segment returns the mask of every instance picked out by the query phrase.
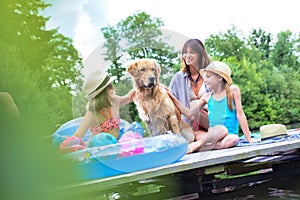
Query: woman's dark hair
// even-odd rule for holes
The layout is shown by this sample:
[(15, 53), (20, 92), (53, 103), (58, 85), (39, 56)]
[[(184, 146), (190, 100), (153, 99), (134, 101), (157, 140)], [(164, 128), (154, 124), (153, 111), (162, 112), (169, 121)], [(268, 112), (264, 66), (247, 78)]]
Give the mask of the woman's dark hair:
[[(200, 69), (206, 68), (209, 65), (210, 61), (204, 45), (203, 44), (199, 39), (188, 39), (183, 46), (182, 51), (182, 56), (183, 58), (183, 53), (187, 51), (185, 50), (189, 47), (199, 55), (199, 63)], [(190, 66), (186, 65), (185, 61), (182, 57), (181, 62), (182, 66), (181, 71), (185, 72), (190, 70), (187, 68)]]

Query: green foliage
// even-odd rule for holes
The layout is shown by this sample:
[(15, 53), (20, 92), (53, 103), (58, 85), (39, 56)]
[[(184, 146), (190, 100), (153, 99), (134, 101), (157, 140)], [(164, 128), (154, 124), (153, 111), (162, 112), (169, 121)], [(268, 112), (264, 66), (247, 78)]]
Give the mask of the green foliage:
[[(0, 146), (2, 154), (1, 180), (1, 184), (4, 188), (1, 194), (1, 199), (22, 199), (26, 200), (51, 199), (62, 199), (66, 200), (67, 196), (56, 189), (74, 181), (75, 173), (68, 164), (59, 159), (57, 152), (53, 149), (49, 138), (45, 136), (53, 132), (55, 123), (68, 113), (71, 113), (66, 109), (61, 111), (57, 105), (57, 102), (63, 102), (62, 99), (56, 100), (57, 95), (51, 95), (46, 90), (42, 91), (39, 88), (38, 82), (35, 78), (31, 76), (28, 67), (18, 55), (18, 48), (6, 45), (4, 41), (0, 41), (0, 58), (1, 62), (0, 73), (2, 76), (0, 83), (1, 89), (8, 92), (14, 100), (20, 112), (20, 117), (12, 119), (8, 117), (11, 113), (0, 112), (0, 130), (2, 137)], [(68, 94), (65, 90), (63, 94)]]
[(293, 36), (291, 31), (282, 31), (284, 32), (280, 32), (277, 36), (277, 41), (274, 46), (274, 48), (271, 54), (271, 61), (276, 67), (280, 67), (285, 65), (295, 69), (297, 71), (299, 71), (299, 66), (300, 68), (299, 61), (299, 50), (297, 49), (297, 45), (299, 45), (299, 37), (298, 39), (294, 36)]
[(14, 100), (20, 112), (20, 118), (10, 118), (7, 112), (0, 110), (0, 119), (1, 123), (0, 130), (2, 137), (0, 146), (1, 152), (5, 152), (2, 156), (1, 184), (4, 190), (1, 194), (1, 199), (26, 199), (30, 200), (41, 199), (70, 199), (68, 195), (56, 190), (74, 181), (76, 175), (70, 166), (59, 158), (57, 151), (53, 149), (49, 135), (57, 129), (56, 125), (72, 119), (72, 89), (76, 87), (76, 83), (81, 81), (79, 73), (82, 66), (77, 50), (73, 46), (71, 40), (60, 34), (55, 30), (47, 31), (44, 24), (48, 19), (38, 14), (47, 6), (40, 0), (30, 0), (26, 1), (20, 0), (2, 0), (0, 4), (0, 72), (1, 76), (0, 83), (0, 91), (8, 92)]
[(111, 61), (111, 67), (108, 71), (112, 76), (116, 76), (119, 81), (124, 74), (124, 68), (122, 68), (122, 62), (121, 60), (123, 51), (120, 45), (121, 37), (119, 32), (120, 31), (116, 29), (119, 27), (113, 27), (109, 26), (101, 29), (101, 30), (106, 41), (103, 46), (104, 50), (105, 48), (105, 53), (103, 54), (104, 58), (104, 60), (109, 61)]
[(113, 75), (117, 76), (119, 81), (124, 74), (127, 66), (121, 66), (125, 61), (138, 59), (141, 58), (154, 58), (160, 64), (162, 73), (166, 76), (166, 84), (171, 80), (170, 68), (175, 64), (177, 64), (177, 56), (178, 56), (173, 47), (164, 42), (164, 38), (162, 33), (161, 28), (164, 25), (161, 19), (152, 17), (148, 14), (144, 12), (138, 12), (122, 20), (113, 27), (110, 26), (102, 28), (101, 30), (105, 39), (104, 47), (106, 51), (104, 55), (104, 60), (110, 60), (112, 64), (108, 71)]
[[(38, 13), (48, 6), (40, 0), (33, 0), (27, 1), (17, 0), (15, 1), (1, 1), (0, 12), (1, 45), (1, 58), (0, 62), (2, 79), (1, 79), (0, 90), (8, 92), (12, 95), (22, 115), (26, 115), (32, 113), (43, 113), (47, 118), (47, 126), (51, 127), (50, 131), (41, 131), (40, 135), (49, 135), (57, 128), (56, 125), (68, 120), (72, 119), (72, 90), (77, 88), (78, 83), (82, 84), (82, 77), (79, 71), (83, 68), (82, 61), (77, 51), (72, 44), (72, 40), (58, 33), (57, 30), (45, 30), (45, 24), (48, 19)], [(32, 88), (28, 91), (26, 88)]]
[(72, 40), (66, 37), (59, 33), (55, 30), (52, 30), (53, 35), (49, 42), (49, 46), (51, 47), (51, 52), (50, 50), (46, 59), (45, 58), (45, 63), (43, 67), (43, 71), (46, 71), (45, 76), (42, 80), (47, 80), (45, 87), (51, 88), (54, 87), (66, 87), (69, 91), (77, 89), (81, 87), (81, 83), (83, 75), (79, 72), (83, 67), (82, 60), (79, 56), (78, 52), (72, 44)]
[(250, 55), (247, 55), (250, 57), (248, 58), (252, 60), (255, 62), (259, 60), (262, 60), (267, 59), (270, 57), (271, 45), (271, 39), (272, 41), (271, 34), (266, 32), (260, 28), (258, 30), (254, 29), (252, 30), (251, 34), (248, 39), (248, 43), (249, 47), (248, 48), (253, 51), (249, 51)]
[(237, 30), (234, 26), (230, 29), (226, 31), (228, 32), (224, 33), (220, 33), (217, 35), (211, 35), (205, 40), (205, 44), (208, 54), (220, 60), (226, 59), (230, 57), (235, 57), (239, 62), (242, 58), (245, 50), (245, 43), (241, 35), (241, 31)]

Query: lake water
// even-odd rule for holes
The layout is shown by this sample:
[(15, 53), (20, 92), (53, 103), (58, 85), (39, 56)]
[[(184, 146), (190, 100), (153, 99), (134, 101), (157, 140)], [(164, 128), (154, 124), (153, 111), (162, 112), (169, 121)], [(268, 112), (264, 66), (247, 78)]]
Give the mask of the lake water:
[[(273, 180), (262, 183), (258, 183), (251, 186), (237, 189), (231, 191), (215, 193), (203, 194), (194, 193), (182, 196), (166, 199), (169, 200), (191, 200), (195, 199), (212, 200), (271, 200), (275, 199), (288, 200), (300, 200), (300, 176), (295, 176), (293, 177), (288, 177), (280, 179)], [(145, 195), (138, 195), (134, 197), (132, 196), (132, 192), (122, 190), (124, 191), (113, 192), (104, 196), (100, 195), (96, 199), (106, 200), (125, 199), (157, 200), (164, 199), (159, 197), (159, 194), (156, 193), (156, 197)], [(151, 186), (152, 190), (155, 189)], [(121, 188), (116, 188), (117, 190)], [(163, 194), (160, 195), (165, 196)]]
[(194, 199), (217, 200), (251, 200), (255, 199), (260, 200), (271, 200), (275, 199), (292, 200), (300, 200), (300, 175), (295, 177), (289, 177), (281, 179), (273, 180), (266, 182), (254, 185), (246, 188), (242, 188), (235, 190), (216, 194), (200, 195), (196, 194), (192, 194), (174, 198), (171, 199), (176, 200), (185, 200)]

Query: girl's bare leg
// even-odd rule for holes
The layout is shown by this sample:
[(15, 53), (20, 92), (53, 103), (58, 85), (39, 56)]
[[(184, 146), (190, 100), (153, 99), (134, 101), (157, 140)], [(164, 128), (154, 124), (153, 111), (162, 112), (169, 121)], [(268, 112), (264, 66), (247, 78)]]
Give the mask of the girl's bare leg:
[(202, 141), (200, 140), (193, 142), (188, 145), (187, 154), (189, 154), (195, 152), (200, 151), (201, 145), (202, 145)]
[(198, 131), (194, 131), (195, 138), (195, 142), (196, 141), (203, 139), (205, 136), (206, 138), (207, 132), (208, 131), (202, 130), (196, 130)]
[(227, 140), (224, 141), (222, 140), (228, 136), (228, 131), (226, 127), (222, 125), (217, 125), (217, 126), (209, 128), (207, 133), (199, 131), (196, 131), (195, 133), (197, 141), (194, 142), (189, 144), (188, 148), (187, 153), (191, 153), (197, 151), (202, 151), (216, 149), (228, 148), (231, 144), (231, 137)]
[(216, 144), (214, 147), (214, 149), (223, 149), (233, 147), (239, 142), (239, 137), (237, 135), (233, 134), (229, 134), (223, 138), (224, 139), (217, 143)]

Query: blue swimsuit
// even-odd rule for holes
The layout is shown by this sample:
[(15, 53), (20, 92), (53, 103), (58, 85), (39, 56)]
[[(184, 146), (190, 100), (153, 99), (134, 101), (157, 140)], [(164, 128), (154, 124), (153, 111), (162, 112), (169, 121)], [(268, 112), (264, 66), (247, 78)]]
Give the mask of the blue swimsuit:
[[(209, 127), (212, 127), (218, 125), (223, 125), (228, 129), (228, 133), (231, 134), (238, 134), (238, 122), (236, 113), (236, 109), (230, 110), (227, 103), (227, 97), (225, 96), (222, 100), (218, 101), (213, 98), (211, 93), (211, 95), (208, 101), (208, 113)], [(234, 101), (233, 104), (234, 106)]]

